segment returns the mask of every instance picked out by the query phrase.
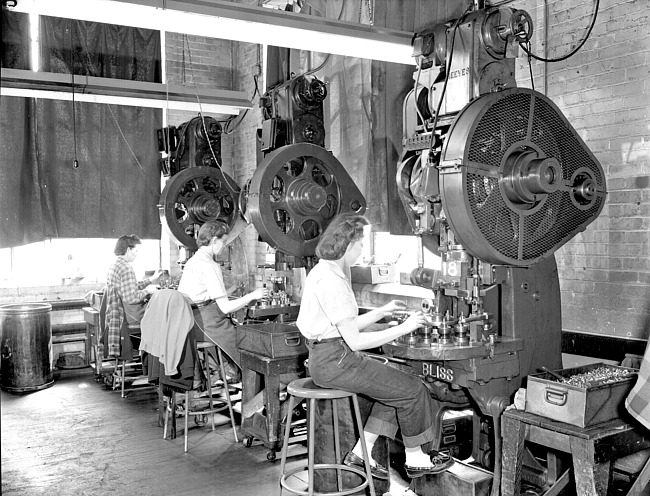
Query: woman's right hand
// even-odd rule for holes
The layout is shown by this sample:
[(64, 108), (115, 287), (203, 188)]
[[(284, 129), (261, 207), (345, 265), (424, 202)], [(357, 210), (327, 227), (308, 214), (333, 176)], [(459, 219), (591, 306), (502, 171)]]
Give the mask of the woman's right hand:
[(418, 310), (410, 315), (404, 322), (402, 325), (406, 329), (404, 330), (408, 329), (407, 333), (408, 332), (412, 332), (419, 328), (424, 326), (426, 324), (426, 320), (424, 314)]
[(266, 288), (258, 288), (250, 293), (251, 299), (254, 300), (259, 300), (264, 299), (268, 297), (268, 289)]

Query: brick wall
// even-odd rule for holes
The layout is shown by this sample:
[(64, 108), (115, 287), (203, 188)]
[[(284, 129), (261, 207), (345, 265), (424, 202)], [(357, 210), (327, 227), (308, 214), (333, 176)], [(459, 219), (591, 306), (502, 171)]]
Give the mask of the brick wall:
[[(253, 67), (261, 61), (260, 46), (251, 44), (236, 43), (226, 40), (174, 33), (166, 33), (166, 62), (168, 83), (183, 84), (189, 87), (237, 90), (252, 96), (254, 92)], [(226, 128), (224, 123), (231, 116), (207, 113), (203, 115), (214, 117), (227, 129), (232, 132), (222, 134), (222, 149), (223, 171), (235, 180), (241, 189), (252, 175), (257, 164), (255, 150), (255, 132), (261, 121), (260, 113), (257, 103), (258, 94), (253, 101), (254, 108), (248, 111), (240, 122), (239, 116)], [(263, 263), (267, 244), (257, 242), (257, 233), (250, 224), (241, 236), (248, 268), (249, 284), (253, 288), (256, 265)], [(169, 260), (172, 273), (180, 272), (175, 262), (179, 259), (178, 249), (175, 242), (162, 243), (164, 247), (163, 260)], [(197, 116), (195, 112), (169, 111), (167, 117), (169, 125), (178, 125)], [(242, 256), (238, 250), (232, 250), (230, 256)]]
[[(236, 43), (233, 52), (233, 58), (236, 62), (234, 73), (234, 90), (243, 91), (252, 99), (253, 108), (248, 111), (232, 134), (232, 158), (234, 179), (243, 187), (249, 179), (250, 180), (257, 166), (257, 129), (261, 127), (262, 117), (258, 102), (260, 94), (255, 92), (255, 82), (253, 75), (262, 71), (262, 49), (259, 45), (248, 43)], [(258, 234), (251, 223), (241, 236), (248, 263), (250, 288), (261, 285), (261, 280), (255, 279), (257, 265), (265, 264), (265, 257), (268, 244), (258, 241)], [(259, 91), (263, 93), (265, 88), (260, 87)], [(263, 84), (260, 78), (259, 84)]]
[[(648, 124), (650, 104), (650, 31), (648, 2), (635, 0), (602, 0), (592, 33), (582, 49), (566, 60), (553, 63), (532, 62), (535, 88), (543, 92), (556, 103), (603, 166), (607, 179), (608, 197), (604, 210), (596, 221), (556, 253), (561, 283), (563, 328), (567, 330), (646, 339), (650, 331), (650, 133)], [(548, 2), (547, 57), (558, 58), (572, 49), (584, 35), (592, 14), (593, 2), (569, 1)], [(535, 28), (533, 50), (538, 56), (544, 52), (544, 3), (530, 1), (510, 4), (528, 11), (533, 17)], [(518, 60), (518, 77), (520, 86), (531, 86), (527, 59)]]
[[(601, 217), (556, 253), (561, 282), (563, 327), (567, 330), (646, 339), (650, 330), (650, 171), (649, 91), (650, 43), (647, 0), (602, 0), (595, 26), (586, 44), (572, 57), (556, 63), (531, 62), (535, 89), (544, 93), (555, 102), (601, 163), (606, 173), (609, 195)], [(534, 21), (533, 52), (541, 56), (557, 58), (568, 52), (582, 39), (591, 18), (593, 3), (576, 0), (553, 1), (526, 0), (507, 3), (530, 13)], [(252, 69), (260, 57), (260, 48), (256, 45), (189, 37), (197, 83), (241, 90), (253, 95)], [(255, 106), (232, 134), (223, 138), (224, 169), (241, 187), (251, 177), (257, 163), (255, 147), (257, 128), (261, 122), (256, 96), (253, 101)], [(263, 263), (266, 244), (257, 242), (257, 233), (250, 225), (242, 236), (252, 279), (256, 264)], [(182, 36), (168, 33), (167, 50), (170, 71), (179, 79), (182, 72)], [(518, 86), (531, 87), (527, 58), (520, 58), (517, 64)], [(183, 122), (188, 116), (179, 117), (174, 121), (170, 116), (170, 124)], [(331, 100), (330, 106), (336, 109), (337, 102)]]

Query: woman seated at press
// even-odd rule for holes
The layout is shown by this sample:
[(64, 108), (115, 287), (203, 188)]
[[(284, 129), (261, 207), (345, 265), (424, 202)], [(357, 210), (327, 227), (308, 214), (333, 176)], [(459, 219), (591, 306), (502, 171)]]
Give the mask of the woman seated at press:
[(236, 329), (227, 315), (244, 307), (257, 299), (262, 299), (268, 297), (268, 292), (265, 288), (261, 288), (235, 299), (229, 299), (220, 265), (214, 260), (224, 247), (229, 228), (226, 223), (219, 221), (209, 221), (202, 225), (198, 233), (197, 239), (198, 251), (186, 262), (177, 290), (186, 295), (197, 305), (193, 310), (198, 333), (196, 337), (197, 341), (210, 340), (220, 347), (230, 361), (240, 368), (240, 354), (236, 344)]
[[(363, 431), (369, 454), (380, 435), (393, 439), (400, 427), (406, 453), (405, 469), (410, 478), (441, 472), (453, 464), (453, 459), (446, 454), (435, 451), (424, 451), (424, 446), (431, 443), (437, 447), (439, 431), (436, 424), (439, 406), (418, 376), (397, 369), (368, 356), (360, 351), (378, 347), (413, 331), (425, 323), (424, 315), (418, 311), (409, 316), (402, 324), (382, 330), (371, 332), (360, 332), (397, 310), (407, 307), (404, 301), (394, 300), (382, 307), (360, 315), (349, 278), (350, 268), (362, 254), (364, 229), (368, 222), (363, 216), (346, 214), (336, 217), (326, 229), (316, 249), (319, 261), (306, 278), (297, 325), (306, 338), (309, 351), (309, 369), (313, 382), (320, 387), (341, 389), (363, 395), (375, 401)], [(345, 464), (363, 466), (361, 438), (347, 455), (344, 460)], [(373, 475), (380, 478), (388, 478), (387, 469), (371, 459)]]

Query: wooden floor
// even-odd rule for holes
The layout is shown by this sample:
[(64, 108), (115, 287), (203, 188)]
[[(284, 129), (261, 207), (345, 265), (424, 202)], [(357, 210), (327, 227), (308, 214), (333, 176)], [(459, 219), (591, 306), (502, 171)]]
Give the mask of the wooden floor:
[[(19, 395), (1, 391), (1, 471), (3, 495), (55, 495), (64, 496), (103, 495), (154, 496), (199, 495), (240, 496), (279, 495), (280, 455), (274, 463), (265, 459), (268, 451), (258, 440), (249, 449), (236, 442), (229, 423), (218, 426), (214, 432), (207, 426), (189, 428), (189, 453), (183, 453), (182, 419), (178, 419), (179, 434), (175, 440), (162, 440), (162, 428), (158, 426), (158, 400), (156, 391), (146, 390), (132, 393), (124, 399), (116, 392), (96, 381), (92, 373), (57, 378), (51, 388)], [(401, 480), (391, 485), (392, 495), (405, 494), (405, 483)], [(305, 457), (295, 456), (288, 460), (288, 468), (305, 463)]]
[[(209, 426), (191, 428), (189, 432), (189, 453), (183, 453), (182, 418), (179, 422), (179, 436), (174, 440), (162, 440), (162, 428), (158, 426), (157, 393), (151, 390), (132, 393), (126, 398), (95, 381), (93, 374), (57, 379), (52, 387), (20, 396), (1, 391), (1, 462), (3, 495), (130, 495), (213, 495), (246, 496), (279, 494), (279, 460), (270, 463), (266, 458), (267, 450), (259, 442), (248, 448), (234, 442), (233, 432), (229, 424), (220, 425), (212, 432)], [(301, 459), (293, 457), (289, 464), (301, 463)]]

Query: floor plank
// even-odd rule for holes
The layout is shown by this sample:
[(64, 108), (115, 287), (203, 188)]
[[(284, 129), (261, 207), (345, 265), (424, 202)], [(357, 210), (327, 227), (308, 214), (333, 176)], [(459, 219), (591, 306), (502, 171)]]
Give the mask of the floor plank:
[[(20, 395), (0, 392), (1, 432), (2, 494), (7, 495), (129, 495), (216, 495), (243, 496), (279, 494), (279, 461), (269, 462), (266, 458), (267, 449), (258, 442), (248, 449), (235, 442), (230, 424), (220, 425), (213, 432), (209, 425), (197, 427), (190, 418), (189, 453), (183, 453), (182, 418), (178, 418), (179, 436), (174, 440), (162, 440), (162, 428), (158, 427), (157, 394), (151, 391), (134, 393), (123, 399), (120, 394), (96, 382), (92, 375), (60, 378), (48, 389)], [(289, 466), (303, 462), (299, 457), (289, 460)]]

